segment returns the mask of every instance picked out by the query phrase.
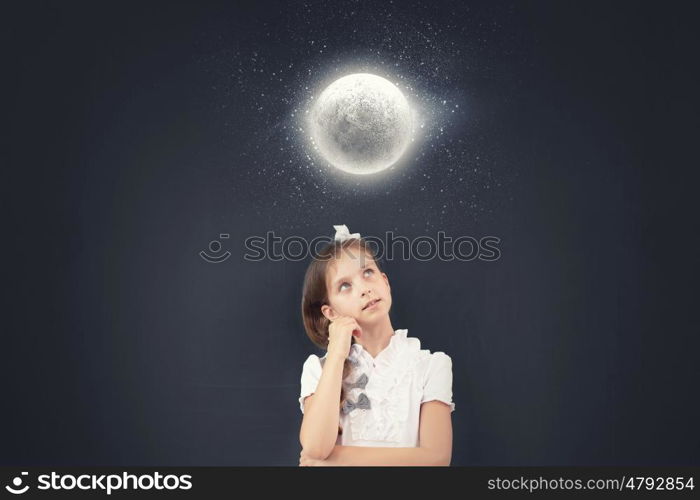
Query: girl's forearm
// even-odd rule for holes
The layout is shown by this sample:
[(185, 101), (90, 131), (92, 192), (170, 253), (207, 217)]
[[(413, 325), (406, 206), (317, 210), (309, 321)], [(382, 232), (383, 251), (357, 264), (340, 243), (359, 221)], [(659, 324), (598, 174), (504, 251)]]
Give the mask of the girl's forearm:
[(442, 456), (439, 452), (427, 448), (415, 447), (372, 447), (336, 445), (327, 460), (329, 465), (337, 466), (449, 466), (451, 458)]
[(300, 433), (300, 441), (303, 448), (311, 455), (319, 459), (325, 459), (332, 451), (337, 439), (339, 423), (339, 407), (343, 368), (345, 360), (338, 357), (327, 356), (322, 373), (313, 397), (313, 403), (305, 410)]

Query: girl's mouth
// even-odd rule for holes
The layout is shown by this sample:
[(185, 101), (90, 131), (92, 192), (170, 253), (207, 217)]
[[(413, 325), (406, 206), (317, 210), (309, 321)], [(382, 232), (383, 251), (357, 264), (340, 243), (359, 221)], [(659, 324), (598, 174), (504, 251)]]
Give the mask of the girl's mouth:
[(366, 305), (363, 309), (364, 310), (370, 309), (374, 307), (381, 299), (374, 299)]

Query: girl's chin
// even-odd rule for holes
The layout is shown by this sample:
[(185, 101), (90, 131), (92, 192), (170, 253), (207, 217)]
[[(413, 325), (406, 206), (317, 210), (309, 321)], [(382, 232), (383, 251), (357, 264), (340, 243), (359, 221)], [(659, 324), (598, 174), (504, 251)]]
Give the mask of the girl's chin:
[(374, 311), (368, 314), (368, 311), (362, 311), (362, 313), (356, 320), (361, 324), (374, 324), (383, 320), (388, 316), (388, 312), (384, 311)]

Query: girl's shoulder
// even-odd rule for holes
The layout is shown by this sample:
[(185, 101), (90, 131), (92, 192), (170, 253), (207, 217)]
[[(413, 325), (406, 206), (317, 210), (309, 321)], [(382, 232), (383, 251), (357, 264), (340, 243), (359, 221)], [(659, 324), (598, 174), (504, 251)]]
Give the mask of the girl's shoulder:
[(415, 337), (406, 337), (406, 346), (400, 363), (410, 366), (414, 372), (418, 372), (421, 376), (427, 376), (432, 372), (448, 369), (451, 369), (452, 361), (450, 356), (442, 351), (431, 352), (431, 349), (422, 348), (420, 340)]
[(315, 354), (310, 354), (305, 360), (303, 364), (304, 369), (315, 370), (318, 366), (318, 368), (322, 368), (325, 362), (327, 357), (327, 353), (322, 356)]

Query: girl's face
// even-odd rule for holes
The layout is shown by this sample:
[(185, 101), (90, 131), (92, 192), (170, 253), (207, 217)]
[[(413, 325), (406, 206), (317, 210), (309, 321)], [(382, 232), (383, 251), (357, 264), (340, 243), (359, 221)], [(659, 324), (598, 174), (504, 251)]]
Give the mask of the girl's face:
[(358, 323), (372, 323), (388, 314), (392, 303), (389, 282), (386, 274), (380, 272), (371, 256), (357, 247), (348, 247), (340, 252), (340, 256), (328, 265), (326, 276), (326, 287), (329, 300), (329, 304), (322, 307), (323, 314), (332, 321), (341, 316), (349, 316), (355, 318)]

